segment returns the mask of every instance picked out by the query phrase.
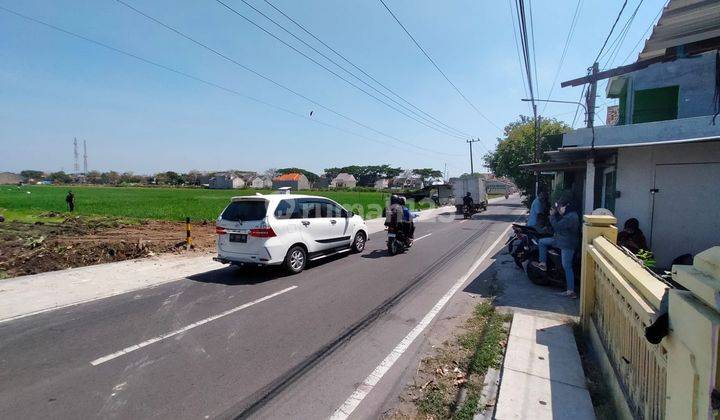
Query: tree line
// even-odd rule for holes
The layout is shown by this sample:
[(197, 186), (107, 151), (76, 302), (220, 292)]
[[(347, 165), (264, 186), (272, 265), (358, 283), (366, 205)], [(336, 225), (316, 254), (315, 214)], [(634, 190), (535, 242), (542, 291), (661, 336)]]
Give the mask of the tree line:
[[(81, 182), (99, 185), (113, 185), (134, 184), (149, 185), (153, 184), (177, 186), (186, 185), (200, 185), (207, 182), (215, 173), (200, 172), (195, 170), (184, 173), (172, 171), (161, 172), (151, 175), (141, 175), (128, 172), (106, 171), (108, 172), (91, 171), (81, 176), (73, 175), (60, 171), (48, 173), (38, 170), (24, 170), (19, 173), (26, 182), (50, 181), (56, 184), (67, 184)], [(353, 174), (360, 186), (372, 186), (379, 179), (396, 177), (406, 172), (403, 168), (386, 165), (354, 165), (342, 167), (334, 167), (325, 169), (322, 176), (332, 179), (341, 173)], [(289, 167), (285, 168), (270, 168), (261, 175), (272, 178), (287, 173), (303, 173), (313, 185), (320, 179), (321, 175), (305, 169), (296, 167)], [(420, 168), (410, 171), (427, 181), (434, 178), (442, 177), (442, 172), (431, 168)]]

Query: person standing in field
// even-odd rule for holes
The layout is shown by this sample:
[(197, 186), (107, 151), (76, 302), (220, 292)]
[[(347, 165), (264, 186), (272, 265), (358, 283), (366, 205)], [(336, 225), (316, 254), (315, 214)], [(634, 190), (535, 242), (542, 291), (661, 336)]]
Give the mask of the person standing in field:
[(68, 206), (70, 212), (74, 212), (75, 202), (75, 197), (72, 191), (68, 191), (68, 193), (65, 199), (66, 202)]

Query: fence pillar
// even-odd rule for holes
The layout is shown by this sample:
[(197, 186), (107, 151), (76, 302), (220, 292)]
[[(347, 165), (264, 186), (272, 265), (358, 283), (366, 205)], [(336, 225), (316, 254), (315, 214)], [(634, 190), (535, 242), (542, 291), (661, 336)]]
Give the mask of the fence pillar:
[(617, 220), (614, 216), (600, 215), (585, 215), (583, 219), (584, 220), (582, 236), (580, 294), (580, 313), (581, 321), (586, 327), (594, 307), (595, 299), (595, 264), (591, 256), (588, 255), (588, 247), (596, 237), (603, 236), (613, 243), (617, 242)]
[(669, 321), (670, 333), (667, 339), (668, 360), (667, 369), (666, 418), (709, 419), (717, 418), (718, 395), (716, 391), (720, 382), (719, 356), (720, 314), (720, 246), (716, 246), (697, 255), (693, 266), (673, 266), (672, 272), (674, 280), (681, 284), (687, 291), (672, 289), (669, 293)]

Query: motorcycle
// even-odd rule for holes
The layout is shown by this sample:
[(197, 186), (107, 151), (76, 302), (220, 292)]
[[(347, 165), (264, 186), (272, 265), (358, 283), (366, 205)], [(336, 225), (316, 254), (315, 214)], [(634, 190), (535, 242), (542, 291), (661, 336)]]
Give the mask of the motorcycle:
[(387, 244), (388, 254), (391, 256), (404, 252), (411, 247), (411, 239), (407, 237), (405, 232), (401, 225), (387, 226)]
[(481, 205), (479, 204), (473, 204), (469, 205), (463, 205), (462, 209), (463, 217), (464, 219), (468, 219), (471, 218), (473, 214), (479, 213), (483, 209)]
[(537, 243), (538, 239), (545, 237), (552, 236), (552, 234), (538, 232), (535, 228), (524, 225), (516, 224), (512, 224), (513, 234), (506, 243), (508, 247), (508, 253), (512, 256), (514, 261), (518, 268), (524, 269), (524, 263), (530, 259), (533, 254), (537, 255), (538, 251), (538, 247)]
[[(535, 265), (539, 260), (539, 251), (534, 252), (530, 257), (526, 267), (526, 272), (529, 280), (535, 284), (543, 286), (552, 286), (566, 288), (566, 283), (565, 272), (562, 266), (561, 254), (560, 249), (553, 247), (549, 247), (547, 253), (547, 260), (546, 265), (547, 269), (544, 271)], [(576, 280), (579, 278), (579, 253), (575, 251), (573, 259), (573, 269)], [(579, 293), (580, 282), (575, 281), (576, 293)]]

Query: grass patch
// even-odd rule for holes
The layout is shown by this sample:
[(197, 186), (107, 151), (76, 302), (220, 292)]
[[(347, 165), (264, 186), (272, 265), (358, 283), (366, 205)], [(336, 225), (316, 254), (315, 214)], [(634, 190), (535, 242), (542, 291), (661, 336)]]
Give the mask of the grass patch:
[[(397, 419), (414, 418), (431, 418), (435, 419), (450, 418), (461, 420), (472, 419), (478, 408), (484, 375), (490, 367), (496, 367), (500, 362), (507, 334), (503, 326), (506, 317), (498, 313), (490, 302), (482, 302), (475, 307), (472, 315), (463, 326), (460, 333), (437, 349), (436, 354), (422, 361), (413, 385), (409, 386), (401, 398), (406, 404), (400, 407), (389, 417)], [(467, 393), (467, 397), (460, 406), (456, 406), (458, 393), (463, 387)]]
[[(108, 187), (76, 185), (72, 186), (0, 186), (0, 206), (6, 219), (34, 223), (41, 213), (53, 212), (62, 214), (67, 211), (65, 199), (68, 190), (72, 190), (76, 199), (75, 215), (109, 216), (132, 219), (143, 219), (180, 221), (188, 217), (194, 220), (215, 220), (233, 196), (252, 195), (258, 192), (271, 194), (271, 190), (216, 190), (193, 188)], [(300, 193), (322, 196), (332, 199), (349, 209), (367, 218), (379, 217), (390, 195), (385, 192), (349, 191), (301, 191)], [(409, 206), (414, 210), (429, 208), (430, 204), (409, 202)]]

